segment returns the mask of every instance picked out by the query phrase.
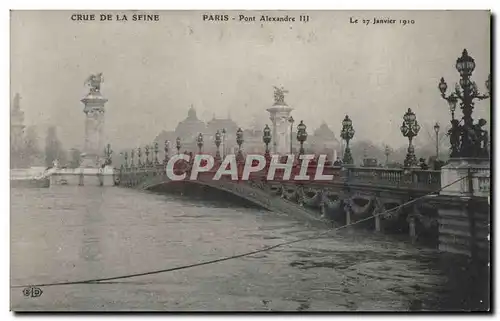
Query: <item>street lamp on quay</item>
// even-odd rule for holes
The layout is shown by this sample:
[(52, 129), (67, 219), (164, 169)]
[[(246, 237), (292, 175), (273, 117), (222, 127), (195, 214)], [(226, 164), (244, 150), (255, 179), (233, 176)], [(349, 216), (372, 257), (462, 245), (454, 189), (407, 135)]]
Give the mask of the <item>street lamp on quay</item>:
[(159, 147), (157, 142), (154, 142), (153, 146), (154, 154), (154, 164), (157, 165), (159, 164), (158, 159)]
[(299, 155), (303, 155), (305, 152), (303, 146), (304, 143), (307, 139), (308, 134), (307, 133), (306, 128), (307, 128), (301, 119), (299, 126), (298, 124), (297, 129), (297, 139), (300, 143), (300, 148)]
[(142, 157), (141, 148), (139, 148), (141, 147), (137, 148), (138, 164), (139, 167), (142, 167), (143, 163), (142, 165)]
[(149, 155), (150, 151), (149, 153), (150, 148), (147, 144), (145, 147), (145, 152), (146, 158), (145, 165), (148, 166), (149, 166), (150, 162), (149, 164)]
[(238, 147), (238, 160), (243, 161), (243, 157), (242, 153), (241, 146), (244, 142), (243, 136), (243, 132), (241, 128), (238, 128), (236, 135), (236, 140)]
[(203, 144), (204, 143), (203, 140), (203, 134), (201, 133), (199, 133), (197, 139), (197, 145), (199, 150), (199, 154), (203, 153), (202, 152)]
[(221, 134), (219, 130), (218, 129), (215, 135), (216, 154), (216, 160), (220, 160), (220, 152), (221, 138)]
[[(489, 94), (480, 94), (476, 83), (470, 79), (476, 65), (474, 60), (468, 53), (466, 49), (463, 49), (462, 56), (457, 59), (455, 66), (460, 75), (459, 84), (456, 84), (454, 91), (447, 96), (446, 93), (448, 86), (444, 79), (441, 77), (438, 87), (441, 93), (442, 98), (448, 101), (452, 117), (450, 133), (450, 142), (452, 146), (452, 150), (451, 157), (477, 157), (486, 154), (486, 146), (480, 146), (483, 141), (480, 137), (482, 132), (481, 126), (484, 126), (485, 121), (480, 121), (477, 126), (473, 124), (472, 114), (474, 107), (475, 100), (483, 100), (491, 97), (491, 73), (485, 82), (485, 86)], [(462, 110), (463, 116), (461, 121), (455, 120), (454, 115), (457, 102), (460, 102), (460, 107)], [(463, 119), (463, 125), (460, 124)]]
[(389, 155), (390, 155), (392, 151), (390, 147), (388, 146), (390, 145), (385, 145), (384, 153), (386, 157), (386, 167), (388, 167), (389, 159)]
[(410, 107), (408, 110), (405, 114), (404, 113), (402, 126), (400, 128), (401, 132), (403, 136), (408, 138), (409, 142), (408, 151), (406, 157), (404, 161), (404, 167), (412, 167), (417, 165), (417, 161), (413, 144), (412, 143), (413, 138), (417, 136), (417, 135), (420, 130), (420, 126), (416, 120), (416, 116), (414, 112), (413, 113)]
[(121, 154), (124, 155), (125, 163), (125, 168), (128, 168), (129, 167), (128, 160), (128, 152), (123, 153)]
[(222, 157), (225, 158), (226, 152), (226, 130), (224, 127), (222, 130)]
[(164, 153), (165, 151), (164, 164), (166, 165), (168, 163), (169, 157), (169, 153), (170, 141), (168, 140), (166, 140), (164, 144)]
[(181, 144), (181, 139), (182, 138), (178, 137), (176, 139), (176, 146), (178, 156), (180, 154)]
[(436, 135), (435, 134), (436, 146), (436, 160), (438, 160), (439, 156), (439, 135), (440, 127), (439, 123), (436, 122), (434, 126), (434, 130)]
[(355, 131), (352, 126), (352, 122), (348, 115), (347, 114), (342, 122), (342, 128), (340, 136), (346, 141), (346, 145), (344, 154), (343, 159), (343, 163), (346, 164), (353, 164), (353, 160), (349, 145), (350, 140), (354, 137)]
[(290, 124), (290, 155), (292, 155), (293, 151), (293, 128), (294, 120), (292, 116), (291, 115), (288, 119), (288, 121)]

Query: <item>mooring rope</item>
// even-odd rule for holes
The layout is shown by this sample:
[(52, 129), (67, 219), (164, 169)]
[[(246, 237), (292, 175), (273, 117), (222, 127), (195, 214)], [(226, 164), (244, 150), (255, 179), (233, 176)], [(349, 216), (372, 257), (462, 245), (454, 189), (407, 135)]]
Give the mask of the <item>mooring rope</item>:
[(24, 288), (29, 286), (36, 287), (42, 287), (68, 285), (85, 284), (97, 284), (101, 282), (122, 279), (126, 279), (169, 272), (207, 265), (221, 262), (244, 257), (272, 250), (284, 246), (304, 241), (324, 238), (325, 234), (358, 224), (365, 221), (372, 219), (378, 216), (386, 214), (404, 207), (428, 196), (438, 193), (442, 190), (467, 178), (467, 175), (449, 184), (444, 186), (437, 190), (411, 200), (398, 206), (380, 213), (378, 213), (355, 222), (331, 229), (329, 229), (314, 236), (302, 238), (296, 240), (284, 242), (261, 249), (217, 259), (211, 260), (170, 268), (139, 273), (111, 277), (61, 282), (36, 284), (18, 285), (11, 286), (11, 288)]

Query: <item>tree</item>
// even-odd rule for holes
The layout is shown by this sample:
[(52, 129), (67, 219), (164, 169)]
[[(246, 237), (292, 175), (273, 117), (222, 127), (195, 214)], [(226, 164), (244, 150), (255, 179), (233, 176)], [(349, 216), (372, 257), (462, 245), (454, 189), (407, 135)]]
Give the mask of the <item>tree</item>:
[(79, 149), (74, 148), (72, 149), (71, 150), (71, 160), (69, 164), (69, 167), (73, 168), (77, 168), (80, 167), (81, 161), (81, 153)]
[(26, 133), (25, 144), (27, 151), (28, 154), (33, 155), (39, 154), (40, 152), (38, 141), (38, 135), (35, 126), (29, 126), (27, 129)]
[(357, 164), (362, 164), (365, 157), (370, 158), (375, 158), (379, 162), (385, 162), (385, 147), (382, 145), (377, 145), (368, 140), (362, 140), (358, 141), (350, 142), (350, 148), (356, 165)]
[(30, 165), (39, 165), (43, 160), (43, 154), (39, 146), (39, 137), (37, 131), (36, 126), (29, 126), (27, 129), (25, 139), (25, 153), (29, 159)]
[(58, 140), (57, 135), (56, 129), (54, 126), (50, 126), (47, 131), (46, 143), (45, 148), (45, 160), (46, 166), (51, 167), (56, 159), (60, 162), (58, 163), (62, 165), (66, 164), (67, 160), (66, 154), (62, 148), (61, 142)]

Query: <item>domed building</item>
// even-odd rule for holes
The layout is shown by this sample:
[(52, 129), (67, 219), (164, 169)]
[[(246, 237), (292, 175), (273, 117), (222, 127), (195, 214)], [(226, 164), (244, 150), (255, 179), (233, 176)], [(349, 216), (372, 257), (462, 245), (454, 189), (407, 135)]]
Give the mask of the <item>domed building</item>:
[(187, 140), (196, 139), (199, 133), (205, 133), (207, 128), (204, 122), (200, 120), (197, 116), (196, 111), (192, 105), (188, 111), (188, 115), (183, 121), (179, 122), (175, 130), (176, 136)]
[[(181, 147), (180, 152), (188, 151), (189, 152), (196, 152), (199, 150), (197, 144), (198, 134), (203, 133), (203, 144), (202, 151), (215, 154), (216, 149), (215, 140), (215, 135), (218, 130), (221, 134), (224, 128), (226, 133), (224, 139), (226, 153), (233, 150), (236, 145), (236, 133), (239, 127), (229, 116), (226, 118), (217, 118), (214, 116), (207, 124), (198, 118), (196, 111), (193, 106), (191, 106), (185, 119), (177, 124), (175, 131), (163, 131), (158, 134), (154, 141), (160, 146), (164, 146), (166, 140), (170, 141), (170, 154), (177, 152), (176, 147), (176, 140), (178, 136), (181, 140)], [(221, 140), (221, 149), (224, 143)], [(161, 157), (165, 156), (160, 151)]]

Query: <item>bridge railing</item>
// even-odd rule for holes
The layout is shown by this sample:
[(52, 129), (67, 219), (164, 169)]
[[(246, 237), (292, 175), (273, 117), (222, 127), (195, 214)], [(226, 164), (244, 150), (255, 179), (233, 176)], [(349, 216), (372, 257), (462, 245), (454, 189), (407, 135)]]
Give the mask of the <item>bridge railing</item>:
[(394, 169), (380, 168), (358, 167), (346, 167), (346, 181), (350, 184), (362, 184), (378, 186), (388, 186), (398, 188), (412, 188), (422, 190), (436, 190), (440, 188), (441, 180), (440, 171), (436, 171), (415, 169)]

